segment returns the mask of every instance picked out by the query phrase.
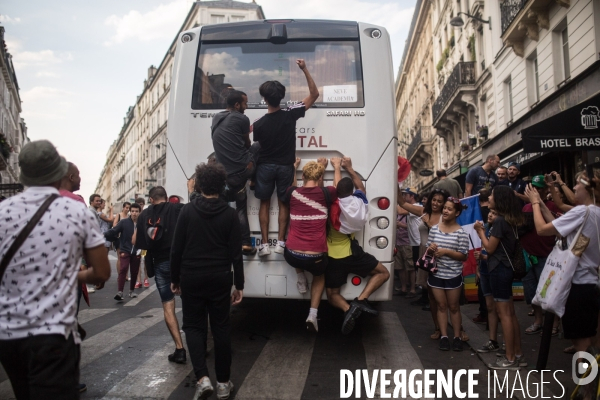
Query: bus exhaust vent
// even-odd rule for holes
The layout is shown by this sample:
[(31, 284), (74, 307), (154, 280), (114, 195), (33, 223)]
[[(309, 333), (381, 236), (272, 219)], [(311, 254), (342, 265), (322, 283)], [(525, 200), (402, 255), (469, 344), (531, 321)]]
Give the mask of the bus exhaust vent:
[(274, 44), (284, 44), (288, 42), (287, 33), (287, 29), (285, 24), (281, 23), (275, 23), (271, 25), (271, 31), (269, 37), (270, 41)]

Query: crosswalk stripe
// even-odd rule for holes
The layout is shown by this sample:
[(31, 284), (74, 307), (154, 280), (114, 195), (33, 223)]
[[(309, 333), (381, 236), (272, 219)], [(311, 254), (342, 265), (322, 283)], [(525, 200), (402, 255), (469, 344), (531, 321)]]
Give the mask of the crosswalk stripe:
[[(316, 335), (304, 332), (292, 337), (282, 332), (277, 332), (272, 335), (247, 375), (235, 397), (238, 400), (250, 400), (269, 399), (292, 400), (301, 398), (311, 361)], [(268, 392), (264, 388), (269, 388)]]
[[(393, 371), (402, 369), (407, 371), (407, 373), (414, 369), (418, 369), (423, 370), (423, 366), (415, 350), (411, 344), (405, 331), (396, 313), (394, 312), (380, 312), (378, 317), (373, 319), (369, 324), (363, 325), (363, 344), (367, 366), (367, 369), (371, 372), (375, 369), (389, 369)], [(376, 393), (377, 398), (379, 398), (379, 384)], [(394, 390), (392, 385), (392, 389), (387, 388), (388, 393)]]
[[(166, 362), (167, 357), (173, 350), (173, 342), (169, 341), (162, 349), (158, 351), (142, 365), (130, 373), (110, 390), (103, 399), (106, 400), (112, 399), (133, 398), (168, 398), (172, 393), (192, 370), (191, 359), (185, 365), (170, 363)], [(210, 351), (214, 345), (210, 339), (207, 344), (207, 349)]]
[(153, 292), (157, 290), (157, 287), (158, 286), (154, 285), (149, 288), (140, 293), (139, 293), (138, 297), (127, 302), (124, 306), (135, 306)]
[(116, 308), (109, 309), (87, 309), (81, 310), (78, 314), (78, 320), (79, 324), (83, 324), (91, 321), (95, 319), (103, 316), (116, 310)]
[[(82, 368), (116, 348), (137, 335), (150, 328), (159, 322), (164, 320), (163, 308), (153, 308), (135, 317), (122, 322), (91, 337), (82, 342), (80, 368)], [(177, 313), (181, 309), (176, 309)]]

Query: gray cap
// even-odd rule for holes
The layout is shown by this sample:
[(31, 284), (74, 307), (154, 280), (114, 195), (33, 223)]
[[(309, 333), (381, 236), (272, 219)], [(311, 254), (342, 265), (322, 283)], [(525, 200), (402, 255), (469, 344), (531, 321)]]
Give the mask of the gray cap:
[(47, 140), (40, 140), (31, 142), (25, 145), (19, 154), (18, 160), (20, 168), (20, 180), (23, 185), (28, 186), (44, 186), (62, 179), (67, 174), (68, 166), (66, 159), (60, 156), (52, 143)]

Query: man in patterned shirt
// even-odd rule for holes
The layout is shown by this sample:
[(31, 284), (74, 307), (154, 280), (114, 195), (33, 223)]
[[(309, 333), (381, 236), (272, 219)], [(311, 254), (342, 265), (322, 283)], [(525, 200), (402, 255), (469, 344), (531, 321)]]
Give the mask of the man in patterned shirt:
[[(110, 268), (103, 237), (96, 222), (96, 216), (81, 203), (65, 197), (57, 197), (11, 260), (1, 278), (0, 293), (0, 360), (9, 378), (17, 398), (75, 399), (79, 397), (78, 388), (79, 379), (80, 341), (76, 317), (76, 288), (79, 283), (101, 284), (110, 278)], [(67, 163), (49, 141), (41, 140), (26, 144), (19, 155), (20, 181), (29, 189), (0, 204), (0, 214), (2, 221), (0, 232), (0, 256), (4, 257), (14, 240), (49, 196), (58, 193), (61, 181), (67, 170)], [(84, 271), (79, 271), (80, 262), (83, 255), (91, 267)]]

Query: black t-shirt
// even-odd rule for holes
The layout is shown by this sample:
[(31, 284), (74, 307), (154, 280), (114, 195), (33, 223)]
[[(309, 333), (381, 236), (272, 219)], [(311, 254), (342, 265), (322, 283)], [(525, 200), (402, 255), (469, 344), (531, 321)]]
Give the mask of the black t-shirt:
[(465, 182), (473, 185), (471, 195), (477, 195), (480, 189), (486, 188), (490, 189), (494, 187), (498, 179), (496, 175), (492, 170), (489, 174), (480, 166), (476, 167), (471, 169), (467, 173)]
[(241, 113), (236, 111), (225, 111), (217, 114), (213, 117), (212, 124), (212, 139), (217, 161), (222, 164), (229, 175), (244, 171), (251, 159), (251, 154), (246, 146), (245, 136), (249, 133), (250, 127), (250, 122), (248, 117)]
[(519, 178), (518, 178), (514, 180), (516, 181), (510, 182), (512, 181), (508, 180), (506, 185), (510, 187), (513, 190), (520, 194), (524, 194), (526, 186), (526, 182)]
[(511, 264), (508, 257), (513, 255), (516, 242), (515, 229), (501, 216), (497, 216), (490, 231), (490, 235), (500, 239), (500, 242), (494, 253), (488, 256), (488, 269), (490, 272), (501, 263), (506, 267), (511, 268)]
[(296, 121), (305, 115), (305, 104), (301, 102), (290, 107), (266, 114), (253, 123), (253, 139), (261, 144), (257, 165), (258, 164), (293, 165), (295, 161), (296, 141)]

